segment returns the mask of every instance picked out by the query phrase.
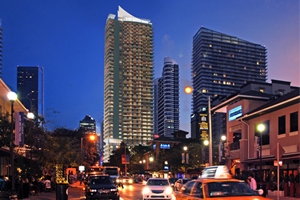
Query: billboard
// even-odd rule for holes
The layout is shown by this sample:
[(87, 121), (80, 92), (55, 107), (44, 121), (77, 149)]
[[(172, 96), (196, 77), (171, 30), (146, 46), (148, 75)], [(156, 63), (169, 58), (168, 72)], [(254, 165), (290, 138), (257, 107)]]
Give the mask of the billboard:
[(122, 154), (122, 164), (130, 164), (130, 155), (128, 154)]
[(24, 113), (22, 112), (15, 112), (15, 145), (18, 146), (23, 146), (24, 144)]
[(231, 121), (241, 116), (242, 116), (242, 106), (240, 106), (242, 105), (238, 106), (230, 110), (229, 111), (229, 116), (228, 114), (229, 120), (230, 121)]
[(199, 126), (200, 136), (201, 140), (208, 140), (208, 114), (199, 114), (199, 120), (200, 118)]

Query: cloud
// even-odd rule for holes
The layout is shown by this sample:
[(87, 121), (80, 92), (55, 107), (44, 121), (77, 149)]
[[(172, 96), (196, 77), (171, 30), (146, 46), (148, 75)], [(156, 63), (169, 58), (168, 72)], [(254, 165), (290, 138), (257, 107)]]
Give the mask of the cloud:
[(166, 34), (163, 36), (162, 42), (163, 46), (163, 51), (167, 53), (169, 57), (170, 55), (171, 57), (171, 53), (174, 48), (174, 41), (172, 40), (170, 40), (170, 36)]

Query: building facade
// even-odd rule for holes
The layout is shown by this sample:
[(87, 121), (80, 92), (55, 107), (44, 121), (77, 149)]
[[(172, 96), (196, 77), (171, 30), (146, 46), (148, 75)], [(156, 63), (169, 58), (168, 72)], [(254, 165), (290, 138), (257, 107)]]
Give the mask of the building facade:
[(3, 38), (2, 39), (3, 33), (2, 34), (3, 29), (1, 27), (2, 20), (0, 18), (0, 78), (2, 78), (2, 47), (3, 49), (2, 44), (3, 44), (2, 40)]
[[(202, 111), (206, 111), (208, 106), (208, 101), (207, 96), (210, 96), (212, 100), (214, 97), (231, 95), (239, 91), (241, 86), (250, 81), (261, 82), (265, 82), (267, 78), (267, 66), (266, 49), (264, 46), (243, 40), (239, 38), (218, 32), (207, 28), (201, 27), (198, 32), (194, 35), (193, 40), (192, 70), (193, 94), (192, 107), (193, 111), (193, 115), (197, 115)], [(223, 121), (225, 117), (222, 115), (216, 115), (212, 118), (213, 136), (223, 134), (218, 131), (224, 132), (226, 127), (225, 126), (215, 127), (216, 122)], [(191, 131), (199, 130), (199, 126), (197, 122), (193, 124), (193, 119), (191, 119)], [(197, 135), (199, 133), (190, 133), (193, 135)]]
[(162, 74), (162, 78), (155, 79), (154, 84), (154, 133), (160, 136), (173, 137), (171, 134), (179, 130), (179, 66), (171, 57), (165, 57), (164, 60), (164, 65)]
[(152, 24), (149, 20), (137, 18), (129, 14), (119, 6), (118, 17), (116, 20), (115, 15), (111, 14), (108, 16), (105, 29), (105, 58), (104, 89), (104, 162), (108, 162), (113, 150), (123, 141), (128, 145), (135, 145), (140, 144), (145, 145), (153, 138), (153, 81), (154, 77), (153, 60), (153, 31)]
[[(211, 109), (215, 112), (226, 112), (227, 118), (227, 138), (225, 152), (226, 150), (227, 164), (230, 168), (234, 168), (235, 173), (241, 173), (242, 171), (251, 169), (255, 172), (258, 178), (261, 164), (263, 177), (264, 181), (267, 176), (271, 176), (275, 174), (273, 164), (277, 148), (277, 143), (279, 143), (285, 151), (281, 159), (283, 162), (280, 173), (281, 177), (298, 174), (300, 153), (299, 125), (300, 91), (298, 87), (290, 86), (290, 82), (274, 80), (270, 83), (259, 83), (251, 82), (243, 86), (240, 93), (227, 98), (220, 104)], [(263, 124), (265, 129), (261, 133), (258, 129), (259, 124)]]
[(17, 69), (17, 92), (18, 98), (26, 108), (27, 108), (37, 116), (44, 116), (44, 70), (43, 68), (38, 66), (32, 67), (18, 66)]

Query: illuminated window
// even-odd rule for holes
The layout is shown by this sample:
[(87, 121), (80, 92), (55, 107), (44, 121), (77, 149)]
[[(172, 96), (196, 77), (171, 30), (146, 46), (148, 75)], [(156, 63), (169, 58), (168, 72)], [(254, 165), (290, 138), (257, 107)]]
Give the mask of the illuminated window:
[(212, 68), (211, 64), (210, 66), (209, 64), (209, 68)]
[(223, 81), (223, 84), (226, 84), (226, 81)]
[(211, 43), (210, 45), (209, 43), (209, 47), (212, 47)]
[(223, 77), (226, 77), (226, 74), (223, 74)]
[(204, 89), (203, 88), (202, 92), (205, 93), (208, 91)]
[(264, 93), (264, 89), (260, 89), (260, 92)]
[(257, 65), (259, 65), (259, 62), (257, 62)]
[(244, 69), (247, 69), (245, 66)]
[(215, 73), (212, 75), (216, 76), (219, 74)]

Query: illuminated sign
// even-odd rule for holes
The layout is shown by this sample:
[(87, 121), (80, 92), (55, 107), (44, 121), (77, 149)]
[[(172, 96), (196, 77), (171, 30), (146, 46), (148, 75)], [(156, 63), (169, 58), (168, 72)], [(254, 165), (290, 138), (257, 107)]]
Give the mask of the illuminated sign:
[(160, 149), (170, 149), (170, 144), (160, 144)]
[(156, 149), (156, 144), (153, 144), (153, 149)]
[(229, 111), (229, 121), (231, 121), (241, 116), (242, 116), (242, 106), (239, 106), (234, 108), (230, 110)]

